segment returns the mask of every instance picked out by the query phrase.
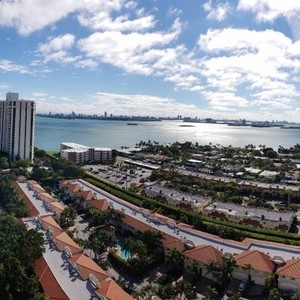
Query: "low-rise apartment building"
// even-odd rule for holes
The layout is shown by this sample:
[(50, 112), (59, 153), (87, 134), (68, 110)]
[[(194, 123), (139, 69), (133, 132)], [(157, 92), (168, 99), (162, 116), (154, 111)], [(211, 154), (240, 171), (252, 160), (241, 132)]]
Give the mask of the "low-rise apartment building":
[(198, 211), (203, 207), (211, 202), (211, 198), (202, 196), (189, 194), (165, 187), (158, 184), (153, 185), (144, 187), (143, 192), (146, 195), (156, 199), (160, 201), (172, 204), (185, 209)]
[(90, 162), (95, 162), (100, 163), (107, 164), (111, 163), (113, 158), (112, 153), (112, 148), (91, 147), (74, 143), (62, 143), (60, 148), (61, 152), (61, 157), (71, 161), (77, 164), (80, 164)]
[(283, 212), (279, 211), (269, 210), (264, 208), (250, 207), (235, 204), (231, 203), (225, 203), (216, 201), (206, 206), (203, 212), (206, 215), (215, 218), (231, 221), (242, 224), (246, 224), (263, 228), (267, 228), (279, 230), (284, 231), (288, 231), (293, 221), (295, 216), (294, 212), (288, 211)]

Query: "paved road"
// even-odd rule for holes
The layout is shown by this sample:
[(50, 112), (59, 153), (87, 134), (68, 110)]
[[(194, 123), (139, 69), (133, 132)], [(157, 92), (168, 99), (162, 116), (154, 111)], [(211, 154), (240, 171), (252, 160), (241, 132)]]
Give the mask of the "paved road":
[(285, 259), (290, 259), (300, 257), (300, 247), (294, 247), (286, 245), (273, 243), (257, 240), (251, 240), (248, 245), (241, 243), (223, 239), (216, 236), (213, 236), (200, 231), (193, 230), (181, 227), (173, 228), (165, 224), (158, 224), (157, 222), (153, 222), (151, 218), (147, 214), (143, 214), (140, 210), (140, 208), (133, 205), (94, 186), (83, 180), (79, 179), (74, 181), (77, 183), (85, 190), (93, 190), (99, 198), (105, 198), (112, 203), (115, 209), (119, 210), (148, 225), (170, 235), (192, 241), (196, 245), (209, 244), (223, 251), (223, 253), (229, 252), (233, 254), (242, 252), (246, 250), (252, 250), (256, 249), (263, 252), (267, 253), (271, 256), (280, 256)]

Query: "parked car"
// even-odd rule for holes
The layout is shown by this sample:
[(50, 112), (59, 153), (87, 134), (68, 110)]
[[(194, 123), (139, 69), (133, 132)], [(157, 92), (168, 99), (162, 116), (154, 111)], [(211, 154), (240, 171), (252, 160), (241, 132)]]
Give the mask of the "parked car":
[(242, 280), (244, 281), (241, 281), (238, 287), (238, 291), (242, 293), (246, 289), (247, 285), (247, 280)]

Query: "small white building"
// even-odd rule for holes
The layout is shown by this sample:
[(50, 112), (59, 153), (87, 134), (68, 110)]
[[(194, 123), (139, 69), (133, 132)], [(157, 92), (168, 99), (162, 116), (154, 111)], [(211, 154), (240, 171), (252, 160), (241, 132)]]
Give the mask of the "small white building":
[(61, 150), (61, 157), (74, 162), (74, 163), (79, 164), (90, 162), (105, 163), (111, 163), (112, 161), (112, 150), (111, 148), (89, 147), (87, 146), (74, 143), (62, 143), (60, 148)]

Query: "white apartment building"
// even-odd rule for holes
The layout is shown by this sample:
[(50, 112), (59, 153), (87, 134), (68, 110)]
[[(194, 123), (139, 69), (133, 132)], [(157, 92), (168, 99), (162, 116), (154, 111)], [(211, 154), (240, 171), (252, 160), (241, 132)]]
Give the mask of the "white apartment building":
[(79, 164), (89, 162), (107, 163), (111, 163), (112, 161), (112, 149), (108, 148), (90, 147), (74, 143), (61, 143), (61, 157), (74, 162), (75, 163)]
[(26, 159), (33, 160), (34, 140), (35, 116), (35, 102), (31, 100), (19, 100), (19, 94), (10, 92), (6, 94), (6, 100), (0, 102), (0, 151), (7, 152), (11, 161), (18, 159)]

